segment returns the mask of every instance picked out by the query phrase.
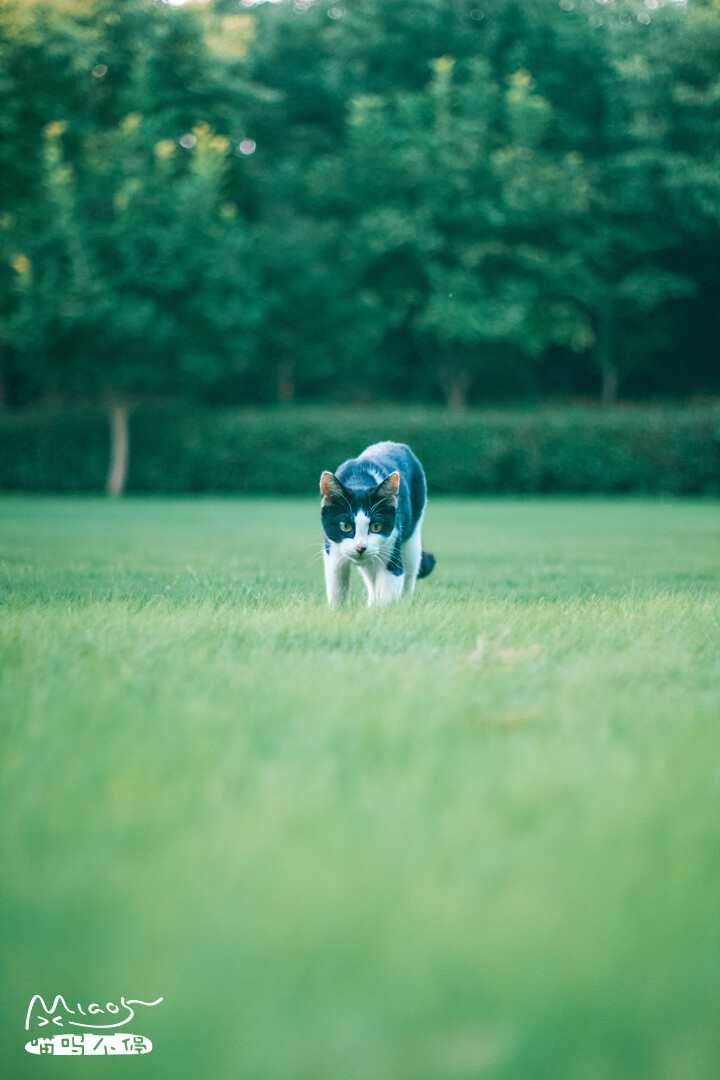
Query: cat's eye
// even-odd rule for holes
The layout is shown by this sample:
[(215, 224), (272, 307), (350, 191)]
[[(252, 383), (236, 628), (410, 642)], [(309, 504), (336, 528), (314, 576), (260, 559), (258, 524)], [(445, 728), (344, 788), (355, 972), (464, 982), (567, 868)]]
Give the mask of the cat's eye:
[(348, 533), (352, 531), (352, 527), (351, 524), (345, 521), (340, 521), (340, 527), (341, 531)]
[(382, 529), (382, 522), (372, 522), (370, 525), (370, 532), (375, 533), (379, 533)]

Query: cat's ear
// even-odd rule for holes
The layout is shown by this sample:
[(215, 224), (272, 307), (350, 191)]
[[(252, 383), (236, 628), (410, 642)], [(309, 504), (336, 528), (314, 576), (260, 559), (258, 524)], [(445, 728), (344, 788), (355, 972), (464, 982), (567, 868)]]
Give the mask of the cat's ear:
[(376, 488), (376, 494), (380, 500), (388, 502), (392, 506), (396, 506), (400, 479), (399, 473), (396, 470), (383, 480)]
[(330, 471), (324, 471), (321, 476), (320, 481), (320, 488), (322, 505), (327, 505), (333, 502), (346, 498), (346, 492), (341, 482)]

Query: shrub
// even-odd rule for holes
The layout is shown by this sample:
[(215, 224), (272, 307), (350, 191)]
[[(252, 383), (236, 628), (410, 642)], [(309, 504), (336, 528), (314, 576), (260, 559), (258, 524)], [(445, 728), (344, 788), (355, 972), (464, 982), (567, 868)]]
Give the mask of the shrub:
[[(431, 492), (451, 494), (531, 493), (615, 493), (720, 494), (720, 446), (716, 438), (717, 416), (713, 407), (625, 407), (610, 411), (588, 408), (454, 412), (425, 408), (348, 408), (305, 406), (233, 410), (216, 410), (150, 405), (137, 409), (131, 419), (131, 459), (128, 487), (129, 492), (186, 493), (214, 492), (295, 495), (314, 494), (321, 469), (332, 468), (373, 441), (389, 438), (409, 443), (424, 463)], [(107, 465), (108, 433), (103, 413), (85, 408), (62, 411), (28, 411), (0, 417), (0, 489), (21, 491), (102, 492)]]

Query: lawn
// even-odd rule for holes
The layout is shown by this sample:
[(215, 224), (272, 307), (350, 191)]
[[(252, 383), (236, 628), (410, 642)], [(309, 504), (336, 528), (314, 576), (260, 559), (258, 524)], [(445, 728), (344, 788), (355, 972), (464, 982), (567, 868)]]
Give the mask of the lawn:
[[(0, 506), (3, 775), (4, 1077), (297, 1080), (716, 1080), (718, 1064), (720, 885), (717, 728), (720, 713), (718, 515), (712, 503), (629, 500), (434, 500), (427, 511), (425, 544), (439, 560), (411, 607), (366, 610), (357, 587), (349, 610), (329, 613), (323, 601), (318, 508), (312, 501), (11, 499)], [(164, 998), (156, 1008), (139, 1008), (129, 1029), (155, 1043), (143, 1063), (46, 1061), (23, 1052), (25, 1012), (34, 992), (81, 1003)]]

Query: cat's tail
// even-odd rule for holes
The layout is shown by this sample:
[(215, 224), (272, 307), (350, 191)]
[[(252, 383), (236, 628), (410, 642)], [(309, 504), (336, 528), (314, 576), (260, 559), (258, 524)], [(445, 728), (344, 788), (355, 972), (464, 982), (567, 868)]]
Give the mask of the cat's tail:
[(429, 575), (433, 569), (436, 563), (435, 556), (431, 553), (422, 551), (419, 570), (418, 574), (418, 578), (423, 578)]

